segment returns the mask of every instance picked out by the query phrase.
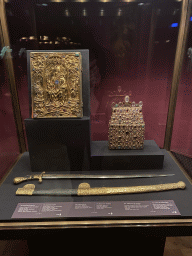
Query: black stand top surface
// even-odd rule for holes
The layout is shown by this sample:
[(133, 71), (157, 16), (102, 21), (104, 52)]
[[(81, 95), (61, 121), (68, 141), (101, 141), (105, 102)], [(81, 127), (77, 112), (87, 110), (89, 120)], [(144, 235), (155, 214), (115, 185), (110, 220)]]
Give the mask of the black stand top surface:
[(163, 152), (158, 146), (155, 142), (154, 140), (145, 140), (144, 143), (144, 148), (139, 150), (109, 150), (108, 147), (108, 141), (96, 141), (92, 142), (92, 156), (138, 156), (138, 155), (142, 156), (151, 155), (151, 156), (158, 155), (162, 156), (164, 155)]
[[(174, 176), (165, 177), (147, 178), (125, 179), (103, 179), (81, 180), (77, 179), (71, 180), (72, 179), (56, 180), (44, 180), (41, 184), (36, 180), (26, 182), (16, 185), (12, 184), (15, 177), (20, 177), (33, 174), (31, 171), (30, 166), (29, 153), (25, 152), (22, 156), (9, 175), (0, 187), (0, 223), (18, 221), (18, 219), (10, 219), (18, 203), (33, 203), (56, 202), (79, 202), (102, 201), (137, 201), (160, 200), (173, 200), (181, 214), (180, 216), (169, 216), (169, 219), (175, 218), (180, 219), (192, 218), (192, 186), (190, 182), (166, 150), (162, 150), (165, 156), (163, 169), (159, 170), (132, 170), (111, 171), (91, 171), (85, 173), (96, 174), (169, 174), (174, 173)], [(186, 184), (186, 190), (177, 190), (136, 194), (113, 195), (103, 196), (36, 196), (16, 196), (15, 193), (18, 188), (31, 183), (35, 184), (37, 189), (77, 188), (80, 183), (87, 182), (93, 187), (113, 187), (130, 186), (151, 185), (178, 182), (183, 180)], [(161, 218), (152, 216), (146, 218)], [(110, 215), (108, 219), (113, 219)], [(142, 217), (133, 217), (137, 219)], [(162, 218), (166, 218), (166, 216), (162, 216)], [(23, 218), (21, 222), (25, 221)], [(31, 221), (36, 221), (35, 219)]]

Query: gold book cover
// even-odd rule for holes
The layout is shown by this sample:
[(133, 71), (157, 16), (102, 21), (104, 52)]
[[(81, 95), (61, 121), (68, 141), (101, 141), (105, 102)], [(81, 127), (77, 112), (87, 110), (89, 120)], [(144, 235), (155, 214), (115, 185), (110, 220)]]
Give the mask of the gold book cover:
[(32, 118), (76, 118), (83, 117), (82, 87), (82, 57), (80, 52), (42, 52), (31, 52), (30, 55), (31, 94), (32, 100)]

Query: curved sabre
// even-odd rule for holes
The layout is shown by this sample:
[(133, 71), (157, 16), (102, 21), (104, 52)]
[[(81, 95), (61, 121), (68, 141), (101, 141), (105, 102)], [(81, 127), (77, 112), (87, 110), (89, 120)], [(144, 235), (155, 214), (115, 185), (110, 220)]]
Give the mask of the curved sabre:
[(163, 177), (172, 176), (176, 174), (143, 174), (125, 175), (118, 175), (120, 174), (115, 175), (111, 175), (95, 174), (45, 174), (45, 172), (43, 172), (40, 174), (28, 175), (24, 177), (18, 177), (14, 178), (14, 184), (18, 184), (24, 181), (38, 179), (41, 184), (43, 178), (44, 179), (122, 179), (141, 178), (146, 178)]

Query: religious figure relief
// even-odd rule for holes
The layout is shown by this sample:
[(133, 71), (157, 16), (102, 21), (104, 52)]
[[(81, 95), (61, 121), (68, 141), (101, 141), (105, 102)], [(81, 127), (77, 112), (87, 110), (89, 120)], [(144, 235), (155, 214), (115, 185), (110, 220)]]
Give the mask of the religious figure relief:
[(31, 80), (32, 92), (32, 118), (60, 118), (83, 117), (82, 87), (82, 64), (81, 53), (77, 52), (31, 52), (30, 55)]

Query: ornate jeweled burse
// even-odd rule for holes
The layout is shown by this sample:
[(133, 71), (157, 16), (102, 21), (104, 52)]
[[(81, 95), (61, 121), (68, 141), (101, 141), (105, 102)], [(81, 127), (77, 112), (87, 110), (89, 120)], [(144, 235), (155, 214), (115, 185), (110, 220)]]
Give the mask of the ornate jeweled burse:
[(80, 52), (42, 52), (31, 52), (30, 55), (31, 88), (32, 100), (32, 118), (68, 118), (83, 117), (82, 86), (82, 58)]
[(113, 103), (112, 104), (112, 113), (111, 118), (109, 122), (109, 126), (108, 141), (109, 149), (143, 149), (144, 144), (145, 124), (144, 120), (143, 119), (142, 108), (143, 104), (141, 100), (137, 105), (133, 100), (133, 103), (129, 102), (129, 96), (125, 96), (125, 102), (121, 102), (117, 104)]

